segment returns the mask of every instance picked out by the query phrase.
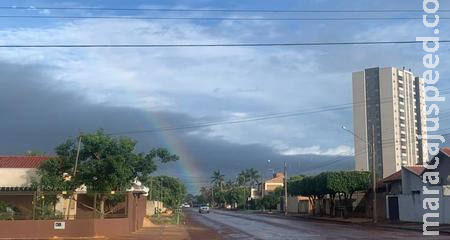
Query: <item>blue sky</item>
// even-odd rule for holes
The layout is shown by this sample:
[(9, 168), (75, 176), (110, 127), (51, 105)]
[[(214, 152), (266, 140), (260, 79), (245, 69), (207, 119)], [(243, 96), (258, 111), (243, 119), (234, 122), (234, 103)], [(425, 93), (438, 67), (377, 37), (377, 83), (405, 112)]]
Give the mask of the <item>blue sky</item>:
[[(422, 58), (425, 53), (420, 45), (383, 45), (377, 46), (308, 47), (169, 49), (0, 49), (0, 63), (7, 65), (7, 69), (31, 69), (36, 72), (19, 75), (20, 71), (11, 72), (11, 76), (38, 84), (41, 93), (57, 98), (65, 95), (76, 96), (77, 102), (90, 106), (139, 112), (139, 116), (158, 113), (164, 115), (168, 126), (205, 121), (237, 120), (268, 113), (295, 111), (352, 102), (351, 89), (351, 72), (378, 66), (410, 67), (417, 75), (423, 72)], [(256, 21), (252, 22), (167, 20), (163, 21), (98, 19), (65, 20), (57, 19), (13, 19), (1, 18), (0, 23), (0, 44), (87, 44), (91, 43), (112, 44), (137, 43), (157, 44), (176, 43), (308, 42), (414, 40), (419, 36), (433, 36), (432, 31), (423, 26), (421, 20), (301, 22)], [(204, 159), (196, 164), (202, 166), (207, 159), (213, 164), (200, 170), (204, 178), (216, 166), (231, 174), (243, 167), (259, 166), (270, 157), (295, 159), (295, 163), (315, 164), (326, 161), (333, 157), (351, 156), (353, 151), (353, 136), (340, 129), (341, 124), (352, 127), (352, 110), (348, 109), (305, 116), (229, 125), (223, 125), (172, 133), (185, 145), (196, 143), (207, 149), (193, 147), (193, 159)], [(390, 1), (331, 1), (321, 0), (299, 1), (193, 1), (20, 1), (3, 0), (1, 6), (29, 6), (139, 8), (187, 8), (344, 10), (367, 9), (422, 9), (422, 1), (414, 0)], [(31, 148), (38, 148), (50, 152), (61, 139), (74, 134), (80, 129), (91, 130), (102, 127), (111, 132), (155, 128), (144, 121), (117, 122), (113, 119), (90, 121), (88, 114), (83, 123), (72, 122), (68, 116), (58, 116), (59, 129), (36, 129), (37, 121), (57, 121), (46, 117), (55, 115), (64, 106), (43, 107), (41, 119), (21, 123), (33, 129), (33, 137), (8, 131), (14, 128), (14, 119), (23, 118), (23, 114), (11, 115), (2, 121), (12, 122), (6, 130), (20, 140), (15, 146), (3, 144), (0, 153), (17, 154)], [(200, 13), (106, 12), (39, 10), (0, 10), (0, 15), (77, 15), (88, 16), (113, 15), (223, 17), (249, 16), (254, 17), (421, 17), (421, 13), (397, 14), (304, 13), (286, 14)], [(442, 61), (438, 69), (441, 73), (440, 88), (450, 88), (449, 53), (447, 44), (442, 44), (439, 53)], [(146, 136), (135, 136), (142, 140), (141, 149), (156, 145), (163, 145), (163, 141)], [(245, 152), (245, 166), (237, 164), (243, 160), (238, 156), (223, 156), (234, 149), (238, 151), (245, 148), (254, 150), (253, 154)], [(442, 20), (439, 25), (441, 39), (450, 39), (449, 20)], [(43, 141), (33, 140), (45, 131), (56, 132)], [(178, 173), (179, 166), (170, 166), (162, 171)], [(441, 1), (440, 9), (450, 9), (450, 2)], [(236, 162), (235, 167), (228, 168), (224, 161)], [(441, 104), (442, 111), (450, 111), (449, 105)], [(216, 149), (220, 154), (211, 153), (207, 148)], [(441, 17), (450, 16), (450, 13), (441, 13)], [(23, 103), (25, 112), (29, 105)], [(2, 81), (13, 81), (4, 77)], [(66, 115), (76, 115), (75, 111)]]

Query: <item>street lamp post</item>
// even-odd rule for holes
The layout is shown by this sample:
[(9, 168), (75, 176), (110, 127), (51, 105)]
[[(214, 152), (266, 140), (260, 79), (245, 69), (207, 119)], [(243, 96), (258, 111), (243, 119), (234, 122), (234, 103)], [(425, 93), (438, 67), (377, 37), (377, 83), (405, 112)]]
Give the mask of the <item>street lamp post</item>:
[[(372, 160), (371, 172), (372, 180), (372, 195), (373, 193), (372, 200), (372, 212), (373, 222), (377, 224), (377, 202), (376, 197), (377, 199), (376, 184), (376, 165), (375, 161), (376, 161), (375, 140), (375, 129), (373, 124), (372, 126), (372, 141), (370, 149)], [(367, 144), (368, 146), (369, 144), (366, 140), (361, 137), (357, 135), (352, 131), (348, 129), (343, 125), (342, 124), (341, 128), (355, 137)]]

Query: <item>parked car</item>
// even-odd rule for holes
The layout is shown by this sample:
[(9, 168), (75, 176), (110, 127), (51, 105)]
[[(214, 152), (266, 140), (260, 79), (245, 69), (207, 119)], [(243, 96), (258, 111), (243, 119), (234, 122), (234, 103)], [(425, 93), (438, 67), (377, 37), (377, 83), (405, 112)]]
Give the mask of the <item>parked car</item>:
[(209, 213), (209, 209), (210, 210), (208, 205), (204, 204), (202, 205), (200, 205), (199, 209), (199, 213)]

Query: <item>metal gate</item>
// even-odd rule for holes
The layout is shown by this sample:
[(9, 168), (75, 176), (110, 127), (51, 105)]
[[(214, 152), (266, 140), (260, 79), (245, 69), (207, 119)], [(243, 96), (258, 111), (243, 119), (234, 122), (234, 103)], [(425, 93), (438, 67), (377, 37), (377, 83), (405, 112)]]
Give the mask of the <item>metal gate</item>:
[(398, 197), (396, 196), (388, 196), (388, 203), (389, 215), (389, 219), (392, 221), (399, 221), (399, 210)]

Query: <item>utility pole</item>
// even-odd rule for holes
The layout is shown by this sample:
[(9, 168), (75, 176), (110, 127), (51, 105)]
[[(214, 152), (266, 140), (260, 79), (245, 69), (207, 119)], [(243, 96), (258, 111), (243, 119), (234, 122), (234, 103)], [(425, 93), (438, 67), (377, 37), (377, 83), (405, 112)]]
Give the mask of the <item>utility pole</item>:
[[(375, 133), (375, 127), (373, 123), (371, 127), (372, 129), (372, 142), (370, 145), (368, 138), (367, 140), (357, 135), (352, 131), (348, 129), (344, 126), (341, 126), (342, 129), (350, 133), (355, 137), (362, 141), (367, 145), (366, 149), (370, 147), (372, 162), (368, 162), (368, 166), (371, 165), (372, 187), (372, 209), (373, 223), (377, 223), (377, 211), (376, 194), (377, 196), (376, 187), (376, 161), (375, 140), (376, 142)], [(368, 157), (369, 159), (369, 155), (368, 153)]]
[(78, 144), (76, 157), (75, 164), (74, 168), (73, 177), (75, 177), (78, 165), (79, 158), (80, 152), (81, 143), (82, 139), (82, 135), (80, 134), (78, 141)]
[(163, 202), (162, 201), (162, 178), (160, 178), (160, 182), (159, 197), (159, 201)]
[(153, 201), (153, 195), (152, 197), (153, 187), (153, 177), (150, 177), (150, 191), (149, 192), (150, 196), (150, 200)]
[(372, 175), (372, 179), (373, 201), (373, 223), (377, 223), (377, 204), (376, 199), (377, 195), (376, 188), (376, 160), (375, 141), (375, 128), (373, 124), (372, 127), (372, 142), (371, 146), (372, 156), (372, 169), (371, 173)]
[(214, 183), (211, 188), (211, 195), (212, 199), (211, 204), (211, 209), (214, 205)]
[(284, 214), (287, 215), (287, 205), (288, 201), (287, 196), (288, 196), (287, 191), (287, 164), (285, 160), (284, 165)]
[[(74, 168), (73, 175), (71, 181), (72, 181), (76, 180), (74, 179), (76, 175), (78, 164), (80, 152), (81, 145), (82, 139), (82, 134), (80, 133), (78, 141), (77, 151), (76, 156)], [(69, 220), (70, 218), (70, 213), (72, 202), (72, 198), (74, 198), (76, 193), (74, 191), (69, 198), (67, 209), (67, 214), (66, 219)], [(95, 206), (94, 207), (95, 209)], [(95, 213), (95, 210), (94, 211)]]

